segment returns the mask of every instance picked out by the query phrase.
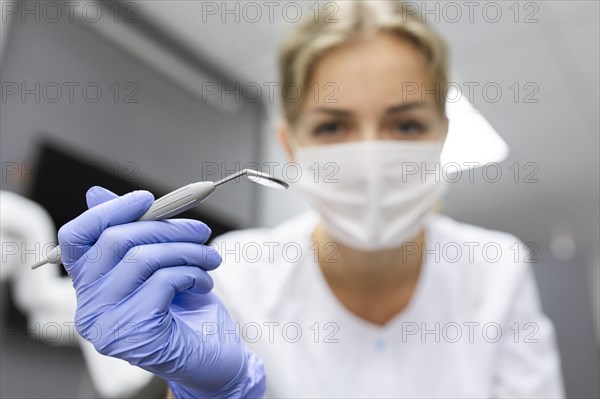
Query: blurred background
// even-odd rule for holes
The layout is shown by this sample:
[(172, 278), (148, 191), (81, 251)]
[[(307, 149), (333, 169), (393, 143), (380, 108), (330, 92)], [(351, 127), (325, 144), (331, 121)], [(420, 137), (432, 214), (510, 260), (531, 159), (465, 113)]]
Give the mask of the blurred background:
[[(286, 174), (284, 155), (275, 141), (275, 125), (278, 119), (276, 55), (281, 36), (296, 24), (298, 13), (333, 12), (328, 2), (152, 1), (1, 1), (1, 74), (0, 149), (3, 191), (34, 200), (25, 204), (3, 194), (2, 301), (1, 398), (131, 396), (132, 392), (102, 391), (97, 382), (109, 366), (92, 369), (93, 356), (71, 339), (57, 338), (32, 320), (51, 320), (41, 304), (60, 299), (17, 281), (36, 278), (22, 271), (44, 248), (4, 245), (13, 237), (48, 233), (39, 242), (51, 244), (57, 228), (85, 209), (84, 191), (98, 183), (120, 194), (135, 188), (150, 189), (156, 196), (195, 180), (216, 180), (243, 167), (254, 167), (280, 176)], [(485, 179), (476, 168), (473, 181), (462, 179), (451, 187), (443, 211), (461, 221), (510, 232), (529, 244), (544, 309), (556, 325), (568, 397), (599, 397), (600, 285), (599, 1), (561, 1), (485, 2), (413, 2), (448, 40), (452, 53), (453, 80), (509, 146), (510, 154), (501, 163), (502, 178)], [(271, 226), (305, 209), (297, 196), (242, 183), (224, 187), (189, 216), (201, 218), (218, 234), (237, 228)], [(49, 215), (38, 230), (33, 223), (20, 230), (8, 222), (22, 207)], [(47, 279), (65, 280), (58, 266), (48, 266)], [(137, 396), (149, 377), (137, 375)], [(64, 307), (74, 306), (65, 287)]]

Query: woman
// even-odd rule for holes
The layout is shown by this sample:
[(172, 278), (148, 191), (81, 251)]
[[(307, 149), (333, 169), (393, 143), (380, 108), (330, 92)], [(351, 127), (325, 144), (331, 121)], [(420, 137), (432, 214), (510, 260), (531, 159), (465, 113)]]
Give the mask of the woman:
[(78, 294), (77, 330), (103, 354), (122, 358), (167, 380), (174, 397), (255, 397), (264, 395), (276, 397), (550, 397), (563, 396), (559, 362), (551, 323), (541, 312), (532, 272), (512, 248), (522, 244), (513, 236), (464, 224), (434, 213), (446, 186), (434, 173), (448, 126), (442, 93), (447, 80), (446, 50), (443, 41), (413, 13), (404, 13), (399, 2), (341, 2), (336, 23), (310, 20), (285, 40), (280, 59), (281, 85), (298, 84), (304, 94), (300, 101), (283, 98), (284, 118), (278, 136), (290, 159), (301, 166), (302, 176), (297, 185), (315, 209), (271, 229), (253, 229), (225, 234), (209, 246), (203, 244), (211, 232), (200, 222), (185, 220), (129, 223), (144, 213), (154, 198), (145, 191), (119, 197), (101, 188), (92, 188), (87, 195), (89, 210), (60, 229), (59, 236), (64, 262)]

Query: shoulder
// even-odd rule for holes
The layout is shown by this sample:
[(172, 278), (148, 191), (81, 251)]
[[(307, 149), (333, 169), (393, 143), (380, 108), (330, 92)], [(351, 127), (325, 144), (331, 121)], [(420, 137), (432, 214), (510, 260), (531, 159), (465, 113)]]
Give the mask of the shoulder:
[(505, 244), (510, 242), (519, 241), (519, 240), (515, 235), (502, 231), (483, 227), (467, 223), (461, 222), (449, 216), (440, 214), (433, 216), (430, 222), (430, 225), (433, 230), (442, 237), (463, 240), (480, 240), (483, 238), (487, 239), (491, 242), (497, 242), (500, 244)]
[(499, 310), (509, 311), (515, 299), (524, 288), (536, 290), (530, 264), (536, 263), (535, 253), (536, 249), (535, 244), (525, 244), (515, 235), (505, 232), (461, 222), (445, 215), (437, 215), (431, 219), (428, 228), (427, 251), (424, 255), (435, 270), (436, 275), (441, 277), (454, 288), (454, 293), (479, 310), (484, 311), (492, 307)]
[(251, 269), (265, 269), (266, 265), (279, 268), (281, 260), (297, 258), (291, 249), (305, 250), (309, 243), (311, 232), (318, 220), (318, 216), (313, 212), (305, 212), (287, 220), (272, 228), (254, 228), (232, 231), (215, 238), (210, 244), (222, 255), (222, 268)]
[(444, 215), (435, 215), (427, 225), (427, 233), (430, 237), (427, 241), (427, 246), (431, 246), (439, 252), (442, 261), (450, 263), (489, 265), (496, 264), (500, 267), (505, 268), (527, 261), (530, 256), (529, 252), (532, 248), (526, 245), (515, 235), (505, 232), (461, 222)]
[[(495, 324), (495, 331), (499, 333), (496, 339), (502, 339), (503, 343), (495, 347), (497, 352), (495, 370), (494, 397), (516, 396), (533, 397), (564, 396), (560, 367), (560, 363), (553, 324), (543, 312), (532, 268), (537, 262), (537, 246), (534, 242), (525, 244), (513, 234), (459, 222), (447, 217), (437, 217), (431, 222), (432, 234), (440, 244), (457, 243), (461, 244), (470, 243), (474, 250), (471, 256), (463, 254), (463, 259), (455, 264), (451, 263), (447, 253), (445, 260), (441, 260), (437, 273), (444, 276), (444, 283), (451, 282), (454, 305), (458, 305), (470, 322), (479, 322), (478, 327), (485, 331), (484, 342), (497, 342), (489, 339), (486, 327)], [(533, 366), (527, 369), (527, 383), (524, 385), (523, 362)], [(486, 346), (479, 346), (483, 351)]]
[(253, 299), (255, 305), (259, 301), (265, 301), (296, 272), (310, 251), (309, 244), (310, 235), (314, 226), (318, 220), (318, 216), (313, 212), (304, 212), (272, 228), (254, 228), (232, 231), (215, 238), (210, 244), (221, 254), (222, 263), (215, 271), (211, 272), (215, 285), (215, 290), (226, 302), (232, 298), (237, 298), (241, 301)]
[(317, 214), (311, 211), (307, 211), (297, 215), (271, 228), (253, 228), (237, 230), (229, 232), (217, 237), (213, 241), (214, 244), (234, 243), (267, 242), (274, 240), (281, 242), (298, 241), (300, 234), (309, 232), (318, 220)]

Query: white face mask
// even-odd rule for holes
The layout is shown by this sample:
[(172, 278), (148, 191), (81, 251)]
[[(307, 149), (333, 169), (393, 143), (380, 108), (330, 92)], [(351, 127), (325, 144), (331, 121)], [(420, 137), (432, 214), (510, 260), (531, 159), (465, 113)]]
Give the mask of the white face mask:
[(321, 216), (328, 234), (345, 245), (362, 250), (375, 250), (396, 247), (416, 236), (447, 188), (439, 172), (442, 143), (438, 141), (392, 141), (370, 140), (296, 148), (296, 160), (301, 167), (302, 175), (296, 185), (306, 195), (308, 200)]

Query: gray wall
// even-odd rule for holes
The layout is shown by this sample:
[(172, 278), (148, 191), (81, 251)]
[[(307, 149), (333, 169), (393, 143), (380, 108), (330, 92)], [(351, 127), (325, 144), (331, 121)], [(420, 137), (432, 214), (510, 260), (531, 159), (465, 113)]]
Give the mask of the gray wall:
[[(59, 23), (34, 23), (31, 17), (26, 24), (13, 20), (2, 67), (2, 79), (5, 89), (23, 83), (32, 90), (37, 82), (41, 85), (39, 102), (34, 95), (7, 95), (2, 104), (0, 127), (2, 136), (1, 157), (4, 166), (9, 163), (34, 162), (35, 142), (42, 136), (57, 140), (99, 163), (115, 165), (127, 176), (125, 168), (133, 163), (137, 171), (134, 176), (168, 190), (187, 183), (204, 179), (216, 180), (221, 174), (256, 160), (259, 154), (259, 130), (263, 113), (258, 103), (243, 103), (235, 113), (225, 114), (185, 91), (99, 36), (93, 29), (64, 19)], [(238, 226), (248, 226), (256, 222), (256, 186), (240, 182), (237, 187), (223, 186), (203, 206)], [(19, 192), (24, 190), (28, 181), (9, 179), (2, 184), (3, 188)], [(97, 93), (93, 87), (84, 96), (83, 87), (90, 83), (100, 86), (102, 92), (98, 102), (92, 102)], [(69, 101), (69, 89), (64, 82), (75, 82), (73, 102)], [(55, 84), (61, 87), (62, 97), (53, 104), (57, 91), (51, 87)], [(220, 168), (215, 175), (207, 174), (214, 165)], [(115, 102), (115, 81), (121, 97)], [(127, 95), (138, 103), (124, 102)]]

